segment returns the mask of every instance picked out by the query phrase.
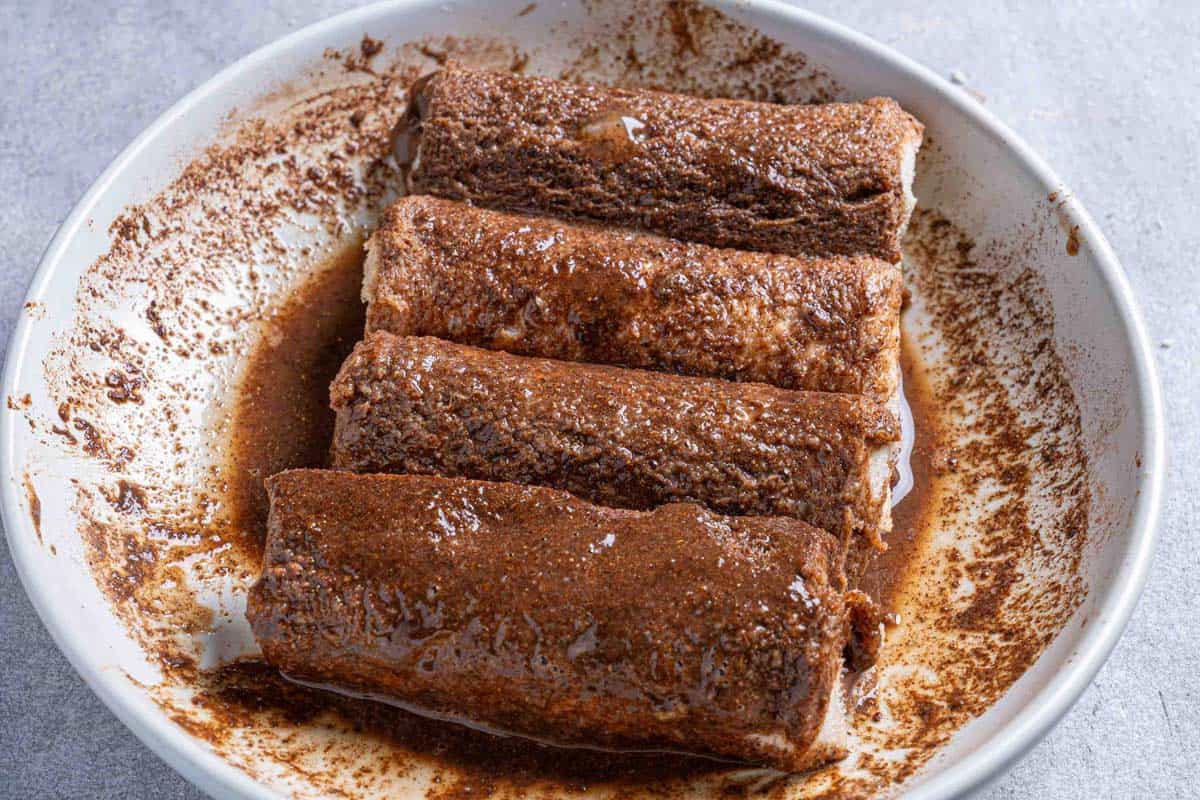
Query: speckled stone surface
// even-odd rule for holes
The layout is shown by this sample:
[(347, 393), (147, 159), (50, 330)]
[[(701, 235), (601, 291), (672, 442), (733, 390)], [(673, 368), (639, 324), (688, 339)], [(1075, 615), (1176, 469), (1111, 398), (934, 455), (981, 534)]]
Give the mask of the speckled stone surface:
[[(968, 88), (1042, 154), (1099, 221), (1126, 268), (1155, 343), (1167, 409), (1171, 460), (1159, 549), (1145, 594), (1126, 634), (1093, 686), (1051, 735), (982, 796), (990, 798), (1186, 797), (1198, 793), (1193, 767), (1200, 759), (1200, 668), (1200, 539), (1193, 530), (1200, 513), (1200, 232), (1196, 211), (1200, 174), (1200, 6), (1188, 1), (963, 2), (959, 0), (815, 0), (804, 5), (876, 38)], [(231, 61), (284, 34), (353, 5), (335, 0), (215, 0), (207, 3), (149, 0), (107, 4), (57, 0), (36, 3), (0, 0), (0, 332), (5, 348), (32, 272), (56, 227), (110, 160), (159, 113)], [(140, 744), (88, 689), (57, 649), (30, 606), (5, 548), (0, 552), (0, 798), (201, 798), (201, 794)]]

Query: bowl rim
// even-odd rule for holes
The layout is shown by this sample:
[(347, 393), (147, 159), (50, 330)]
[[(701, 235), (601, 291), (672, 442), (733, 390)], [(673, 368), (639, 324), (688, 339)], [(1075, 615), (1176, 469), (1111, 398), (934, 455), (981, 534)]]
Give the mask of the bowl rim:
[[(887, 46), (830, 19), (777, 0), (703, 0), (711, 5), (735, 12), (758, 11), (826, 39), (866, 53), (888, 68), (925, 86), (982, 131), (1003, 144), (1047, 190), (1065, 196), (1062, 207), (1092, 251), (1098, 275), (1118, 314), (1114, 321), (1130, 348), (1134, 364), (1130, 391), (1143, 423), (1138, 447), (1143, 459), (1127, 535), (1129, 542), (1091, 624), (1082, 632), (1075, 656), (1014, 717), (999, 728), (985, 744), (906, 793), (913, 800), (942, 800), (967, 794), (996, 779), (1045, 736), (1052, 726), (1072, 707), (1106, 661), (1128, 623), (1146, 581), (1156, 543), (1165, 469), (1165, 450), (1162, 400), (1150, 343), (1127, 278), (1107, 240), (1089, 214), (1036, 153), (989, 110), (967, 98), (946, 79)], [(13, 431), (19, 416), (15, 410), (0, 406), (0, 506), (9, 549), (25, 591), (55, 643), (98, 697), (148, 748), (197, 787), (213, 796), (272, 800), (281, 797), (170, 721), (144, 692), (112, 670), (104, 670), (67, 631), (63, 610), (32, 577), (35, 544), (18, 495)], [(27, 303), (43, 300), (60, 261), (101, 197), (145, 149), (209, 96), (223, 92), (238, 77), (299, 46), (325, 38), (332, 30), (361, 26), (378, 17), (408, 12), (438, 4), (438, 0), (384, 0), (323, 19), (275, 40), (234, 61), (180, 99), (139, 134), (104, 170), (66, 217), (43, 252), (10, 339), (1, 383), (4, 396), (14, 396), (33, 328)]]

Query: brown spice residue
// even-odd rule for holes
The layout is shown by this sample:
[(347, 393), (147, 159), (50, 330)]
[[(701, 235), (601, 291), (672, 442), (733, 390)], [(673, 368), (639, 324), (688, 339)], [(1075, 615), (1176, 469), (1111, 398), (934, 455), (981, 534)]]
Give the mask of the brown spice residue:
[[(929, 754), (965, 722), (983, 711), (1022, 675), (1062, 627), (1085, 595), (1078, 569), (1088, 526), (1088, 462), (1083, 449), (1079, 410), (1053, 343), (1053, 318), (1037, 279), (1026, 265), (1026, 241), (981, 250), (946, 218), (926, 209), (915, 216), (905, 244), (907, 277), (949, 355), (929, 365), (930, 384), (941, 403), (947, 448), (938, 456), (938, 507), (935, 525), (953, 545), (926, 554), (897, 605), (906, 621), (892, 640), (893, 653), (919, 660), (938, 680), (928, 684), (920, 677), (894, 678), (886, 691), (891, 715), (910, 721), (885, 739), (891, 747), (916, 747)], [(911, 760), (893, 776), (903, 779), (924, 762), (924, 757)], [(966, 523), (973, 529), (969, 538), (952, 533)]]
[(147, 503), (145, 490), (137, 484), (121, 478), (118, 482), (118, 486), (115, 495), (108, 493), (106, 495), (115, 510), (122, 514), (145, 515), (147, 508)]
[(1066, 246), (1066, 251), (1068, 255), (1077, 256), (1079, 252), (1080, 248), (1079, 225), (1073, 225), (1069, 231)]
[(74, 435), (66, 428), (62, 426), (54, 425), (50, 427), (50, 432), (58, 436), (62, 437), (65, 441), (71, 445), (75, 445), (78, 441)]
[(327, 52), (327, 57), (341, 60), (343, 66), (347, 72), (362, 72), (372, 76), (376, 74), (372, 66), (372, 61), (384, 48), (384, 43), (372, 37), (368, 34), (364, 34), (357, 51), (347, 53)]
[(41, 501), (39, 496), (36, 491), (29, 473), (23, 474), (23, 485), (25, 490), (28, 509), (35, 533), (39, 543), (42, 543), (41, 517), (42, 513)]
[(121, 370), (113, 369), (105, 377), (105, 384), (111, 388), (107, 393), (108, 398), (114, 402), (119, 403), (129, 402), (142, 403), (142, 397), (140, 391), (143, 385), (143, 380), (136, 372), (131, 376)]
[(363, 58), (369, 60), (380, 53), (384, 47), (384, 42), (373, 38), (365, 33), (359, 46)]
[(825, 102), (836, 98), (842, 89), (822, 68), (810, 64), (806, 56), (696, 0), (633, 0), (619, 5), (589, 0), (584, 5), (599, 30), (589, 29), (587, 35), (570, 43), (579, 53), (558, 77), (582, 83), (595, 82), (621, 86), (657, 89), (708, 97), (727, 97), (781, 103)]
[(419, 52), (432, 60), (438, 65), (444, 65), (450, 57), (445, 49), (439, 49), (427, 43), (423, 43), (418, 46)]
[(82, 417), (76, 416), (73, 421), (73, 427), (82, 434), (84, 452), (94, 457), (100, 458), (111, 462), (111, 457), (104, 438), (90, 422)]
[(675, 45), (674, 54), (676, 60), (688, 54), (695, 56), (699, 55), (699, 50), (694, 36), (692, 32), (692, 25), (689, 17), (698, 11), (699, 7), (691, 3), (675, 0), (666, 4), (666, 16)]

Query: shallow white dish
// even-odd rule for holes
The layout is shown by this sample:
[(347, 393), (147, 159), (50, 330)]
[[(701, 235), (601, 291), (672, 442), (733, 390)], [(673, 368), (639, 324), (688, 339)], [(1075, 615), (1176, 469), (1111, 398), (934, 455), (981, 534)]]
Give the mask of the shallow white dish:
[[(983, 716), (966, 727), (905, 786), (906, 796), (931, 799), (959, 796), (986, 784), (1036, 743), (1080, 695), (1115, 645), (1141, 590), (1153, 549), (1164, 465), (1160, 401), (1149, 350), (1128, 284), (1113, 254), (1090, 217), (1027, 146), (960, 90), (898, 54), (827, 20), (770, 0), (713, 4), (801, 52), (835, 78), (847, 96), (892, 95), (926, 124), (942, 165), (920, 198), (937, 194), (943, 207), (956, 208), (956, 222), (981, 241), (999, 239), (1027, 225), (1038, 212), (1077, 243), (1077, 253), (1068, 255), (1061, 241), (1031, 248), (1026, 266), (1037, 275), (1054, 314), (1053, 339), (1079, 406), (1083, 439), (1089, 449), (1093, 526), (1079, 572), (1086, 589), (1074, 614), (1024, 676)], [(128, 204), (145, 200), (178, 174), (181, 160), (216, 139), (239, 108), (251, 107), (263, 92), (304, 77), (329, 49), (353, 50), (365, 32), (388, 43), (439, 34), (492, 34), (501, 29), (523, 46), (545, 48), (548, 40), (577, 36), (596, 23), (595, 16), (569, 3), (519, 16), (526, 2), (387, 2), (338, 16), (278, 41), (241, 60), (186, 97), (151, 126), (110, 166), (64, 222), (43, 257), (7, 357), (0, 428), (4, 523), (11, 551), (27, 591), (53, 637), (98, 695), (153, 751), (214, 797), (283, 797), (294, 777), (267, 769), (251, 775), (173, 722), (144, 686), (155, 678), (141, 650), (95, 585), (71, 517), (70, 477), (85, 479), (95, 468), (85, 459), (58, 451), (25, 422), (34, 415), (53, 420), (55, 409), (42, 367), (77, 313), (70, 305), (81, 276), (109, 247), (108, 225)], [(41, 531), (31, 522), (25, 485), (35, 482), (42, 509)], [(31, 394), (29, 409), (11, 400)], [(202, 388), (215, 392), (227, 375)]]

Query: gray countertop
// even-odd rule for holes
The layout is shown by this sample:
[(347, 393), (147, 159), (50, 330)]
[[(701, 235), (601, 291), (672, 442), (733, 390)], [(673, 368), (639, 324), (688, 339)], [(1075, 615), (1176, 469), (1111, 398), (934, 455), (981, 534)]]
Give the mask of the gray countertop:
[[(1200, 761), (1200, 667), (1200, 540), (1192, 529), (1200, 514), (1200, 155), (1200, 7), (1189, 1), (964, 2), (960, 0), (871, 0), (854, 4), (823, 0), (804, 4), (886, 43), (969, 88), (1043, 155), (1097, 219), (1126, 267), (1155, 344), (1166, 403), (1171, 457), (1159, 548), (1145, 594), (1119, 647), (1075, 708), (1041, 744), (983, 796), (1072, 798), (1197, 796), (1193, 765)], [(356, 4), (337, 0), (214, 0), (139, 0), (121, 3), (0, 1), (0, 193), (0, 343), (5, 347), (41, 251), (71, 207), (112, 158), (163, 110), (232, 60), (286, 33)], [(0, 797), (198, 798), (203, 796), (140, 744), (88, 689), (57, 649), (30, 606), (5, 548), (0, 552)]]

